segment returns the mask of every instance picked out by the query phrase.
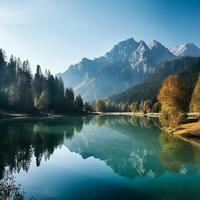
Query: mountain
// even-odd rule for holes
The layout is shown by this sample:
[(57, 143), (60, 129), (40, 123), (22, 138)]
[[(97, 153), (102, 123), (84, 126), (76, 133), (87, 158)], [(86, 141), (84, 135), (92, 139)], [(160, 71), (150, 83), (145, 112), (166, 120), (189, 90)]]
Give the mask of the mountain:
[(188, 44), (184, 44), (177, 47), (172, 48), (171, 51), (174, 55), (181, 57), (186, 56), (196, 57), (200, 57), (200, 48), (199, 48), (195, 45), (192, 43), (186, 43)]
[(200, 58), (190, 57), (183, 57), (183, 58), (165, 62), (160, 64), (156, 69), (155, 72), (142, 83), (135, 86), (133, 86), (126, 90), (118, 94), (112, 96), (107, 99), (111, 100), (113, 102), (119, 103), (124, 102), (128, 102), (130, 103), (134, 101), (139, 102), (140, 102), (147, 99), (152, 101), (155, 102), (157, 97), (158, 92), (165, 78), (172, 74), (179, 74), (184, 83), (186, 88), (187, 88), (188, 94), (187, 96), (190, 97), (193, 90), (194, 84), (195, 84), (197, 79), (200, 72)]
[(131, 39), (128, 39), (119, 43), (113, 47), (113, 48), (110, 52), (106, 53), (105, 57), (108, 61), (108, 62), (112, 64), (115, 63), (120, 63), (127, 62), (129, 59), (132, 53), (133, 52), (138, 48), (139, 44), (133, 38), (129, 38)]
[[(129, 118), (129, 120), (123, 117), (115, 117), (109, 118), (102, 116), (103, 117), (98, 117), (90, 122), (90, 130), (84, 126), (80, 132), (75, 132), (71, 140), (65, 140), (64, 144), (71, 152), (75, 152), (82, 156), (82, 158), (86, 159), (92, 157), (102, 161), (113, 170), (113, 171), (121, 176), (126, 177), (130, 179), (134, 179), (138, 176), (153, 177), (157, 177), (163, 175), (163, 168), (160, 164), (159, 160), (153, 159), (153, 162), (147, 162), (152, 159), (154, 155), (160, 155), (161, 147), (158, 140), (154, 139), (159, 133), (159, 129), (153, 126), (153, 129), (141, 127), (138, 123), (137, 125), (133, 123), (134, 120)], [(154, 158), (158, 158), (160, 157), (154, 156)], [(120, 142), (121, 146), (118, 146)]]
[[(96, 58), (92, 60), (91, 59), (83, 58), (78, 64), (72, 65), (63, 73), (56, 75), (62, 77), (66, 87), (72, 87), (76, 94), (81, 94), (84, 100), (92, 101), (98, 98), (105, 98), (114, 94), (120, 93), (125, 90), (134, 85), (141, 83), (148, 77), (153, 74), (159, 64), (165, 61), (170, 61), (176, 59), (178, 54), (177, 55), (173, 54), (170, 50), (165, 47), (159, 42), (155, 40), (148, 45), (143, 41), (138, 42), (131, 38), (124, 41), (120, 42), (116, 45), (108, 52), (103, 56)], [(190, 55), (191, 50), (187, 50), (183, 55), (187, 54)]]

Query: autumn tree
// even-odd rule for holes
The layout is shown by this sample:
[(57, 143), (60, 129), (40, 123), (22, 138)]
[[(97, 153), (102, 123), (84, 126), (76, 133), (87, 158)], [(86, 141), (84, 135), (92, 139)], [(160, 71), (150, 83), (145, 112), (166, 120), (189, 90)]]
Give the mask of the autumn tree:
[(152, 109), (152, 104), (150, 100), (145, 100), (143, 104), (143, 112), (146, 113), (150, 113)]
[(98, 100), (100, 99), (96, 100), (94, 106), (94, 110), (97, 112), (104, 112), (106, 109), (105, 102), (102, 100)]
[(185, 90), (180, 79), (179, 79), (178, 75), (170, 75), (164, 82), (160, 90), (158, 95), (158, 99), (161, 105), (161, 114), (162, 112), (161, 122), (162, 122), (164, 126), (171, 127), (176, 127), (176, 126), (184, 121), (184, 111), (183, 109), (185, 101), (184, 102), (185, 94)]
[(196, 84), (191, 98), (190, 107), (190, 112), (199, 112), (200, 114), (200, 73)]
[(37, 107), (42, 110), (47, 110), (49, 106), (49, 96), (47, 91), (46, 90), (42, 91), (42, 92), (39, 98), (37, 103)]
[(137, 112), (139, 108), (138, 107), (138, 103), (136, 102), (132, 102), (131, 107), (131, 112)]

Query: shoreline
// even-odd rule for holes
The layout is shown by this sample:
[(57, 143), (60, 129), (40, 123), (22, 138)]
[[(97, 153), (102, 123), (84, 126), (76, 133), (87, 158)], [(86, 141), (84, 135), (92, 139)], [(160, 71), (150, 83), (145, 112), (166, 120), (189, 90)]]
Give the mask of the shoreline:
[(99, 115), (100, 115), (104, 116), (102, 115), (115, 116), (139, 116), (146, 117), (144, 116), (153, 117), (159, 118), (161, 114), (159, 113), (150, 113), (134, 112), (93, 112), (90, 114)]
[(200, 121), (196, 121), (198, 122), (195, 122), (183, 124), (179, 126), (174, 130), (167, 129), (163, 129), (167, 132), (167, 134), (173, 135), (172, 136), (185, 142), (189, 143), (194, 146), (200, 148)]
[(178, 126), (175, 131), (172, 132), (172, 134), (186, 137), (200, 137), (200, 121), (196, 121), (198, 122), (194, 122), (183, 124)]
[(54, 112), (48, 113), (43, 112), (33, 113), (19, 113), (15, 112), (5, 111), (0, 110), (0, 120), (8, 119), (12, 119), (29, 118), (52, 118), (57, 117), (74, 116), (80, 116), (91, 115), (91, 113), (83, 113), (85, 112), (81, 113), (52, 113)]
[[(170, 129), (164, 129), (165, 132), (176, 138), (191, 144), (196, 147), (200, 148), (200, 121), (196, 122), (194, 122), (183, 124), (175, 128), (174, 130)], [(11, 119), (30, 118), (34, 117), (39, 118), (50, 118), (66, 116), (78, 116), (76, 115), (78, 114), (68, 113), (64, 114), (60, 113), (20, 113), (5, 111), (0, 110), (0, 120)], [(83, 113), (78, 115), (79, 116), (89, 115), (110, 116), (130, 116), (143, 117), (158, 118), (162, 115), (159, 113), (149, 113), (135, 112), (137, 113), (131, 112), (90, 112), (92, 113), (83, 114)], [(197, 119), (200, 115), (200, 113), (187, 113), (188, 119)]]

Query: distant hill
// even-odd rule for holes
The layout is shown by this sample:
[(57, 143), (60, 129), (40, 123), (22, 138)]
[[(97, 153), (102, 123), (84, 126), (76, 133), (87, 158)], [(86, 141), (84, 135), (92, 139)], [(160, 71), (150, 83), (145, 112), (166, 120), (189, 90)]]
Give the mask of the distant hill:
[(118, 94), (112, 96), (107, 99), (109, 99), (114, 102), (118, 103), (123, 102), (129, 102), (129, 103), (133, 101), (140, 102), (141, 100), (145, 100), (147, 99), (153, 101), (155, 101), (157, 97), (158, 92), (162, 84), (166, 77), (172, 74), (179, 74), (184, 83), (188, 90), (188, 96), (190, 96), (197, 78), (200, 71), (200, 57), (197, 58), (193, 57), (186, 57), (179, 59), (165, 62), (159, 65), (153, 74), (144, 82), (135, 86), (131, 87), (125, 91)]
[(90, 101), (99, 98), (105, 98), (123, 91), (134, 85), (141, 83), (153, 73), (159, 64), (165, 61), (170, 61), (178, 58), (184, 56), (200, 56), (200, 49), (192, 43), (182, 45), (178, 47), (174, 48), (170, 50), (163, 45), (159, 42), (155, 40), (149, 44), (147, 44), (143, 41), (138, 42), (131, 38), (124, 41), (120, 42), (116, 45), (108, 52), (103, 56), (91, 60), (87, 58), (83, 58), (78, 64), (72, 65), (63, 73), (60, 73), (56, 76), (61, 76), (64, 81), (66, 87), (72, 87), (75, 91), (76, 94), (81, 94), (84, 100), (88, 100)]

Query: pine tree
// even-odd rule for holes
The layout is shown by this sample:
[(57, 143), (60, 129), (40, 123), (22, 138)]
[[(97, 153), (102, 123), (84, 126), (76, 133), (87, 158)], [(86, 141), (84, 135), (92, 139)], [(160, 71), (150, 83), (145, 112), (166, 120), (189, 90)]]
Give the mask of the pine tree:
[(83, 101), (80, 95), (79, 95), (77, 96), (76, 97), (74, 103), (74, 105), (75, 111), (81, 113), (83, 110)]
[(6, 80), (6, 81), (7, 86), (11, 86), (10, 85), (15, 83), (16, 79), (16, 75), (17, 65), (16, 59), (11, 55), (9, 62), (7, 65), (5, 72)]
[(83, 106), (83, 111), (86, 113), (91, 112), (91, 110), (92, 110), (90, 105), (89, 102), (85, 102)]
[(191, 99), (190, 106), (190, 112), (199, 112), (200, 114), (200, 73), (194, 89)]
[(33, 86), (33, 96), (35, 97), (39, 97), (44, 88), (43, 89), (43, 84), (44, 80), (40, 65), (37, 65), (36, 72), (35, 77), (34, 75)]
[(47, 83), (47, 89), (49, 97), (48, 96), (49, 100), (49, 110), (51, 111), (55, 110), (55, 80), (53, 75), (51, 75), (51, 74), (48, 70)]
[(0, 91), (0, 108), (6, 108), (8, 105), (8, 97), (6, 93), (7, 92), (5, 92), (1, 90)]
[[(38, 65), (33, 79), (30, 66), (28, 60), (22, 62), (19, 58), (17, 59), (11, 55), (9, 62), (6, 62), (6, 57), (4, 51), (0, 48), (0, 107), (12, 109), (23, 112), (32, 112), (37, 109), (41, 109), (46, 111), (65, 112), (83, 112), (83, 101), (81, 96), (77, 96), (74, 101), (74, 93), (72, 88), (68, 89), (68, 87), (64, 93), (64, 84), (61, 78), (54, 76), (47, 69), (44, 76), (40, 66)], [(85, 103), (84, 106), (85, 112), (91, 109), (88, 103)]]
[(72, 112), (74, 109), (74, 92), (72, 88), (66, 88), (65, 93), (65, 107), (67, 112)]
[(1, 48), (0, 50), (0, 89), (4, 89), (3, 88), (5, 85), (5, 73), (6, 67), (5, 54), (3, 50)]
[(64, 112), (64, 84), (61, 78), (58, 79), (56, 76), (55, 81), (55, 111), (60, 112)]

